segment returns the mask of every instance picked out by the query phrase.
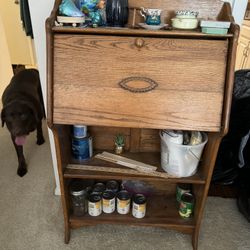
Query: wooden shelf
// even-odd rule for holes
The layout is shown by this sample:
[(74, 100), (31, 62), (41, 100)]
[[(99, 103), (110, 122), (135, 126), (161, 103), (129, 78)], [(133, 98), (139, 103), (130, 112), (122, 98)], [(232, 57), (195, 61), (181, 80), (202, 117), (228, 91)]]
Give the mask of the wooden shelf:
[(164, 36), (173, 37), (179, 37), (177, 36), (186, 37), (193, 37), (198, 38), (196, 37), (205, 38), (213, 38), (224, 39), (229, 37), (233, 37), (233, 34), (229, 33), (225, 35), (212, 34), (208, 34), (202, 33), (200, 29), (192, 30), (180, 30), (176, 29), (170, 30), (150, 30), (134, 28), (123, 28), (101, 27), (97, 28), (83, 27), (70, 27), (72, 26), (64, 27), (56, 26), (52, 28), (53, 32), (59, 33), (63, 33), (80, 34), (80, 33), (85, 34), (98, 34), (103, 35), (101, 34), (110, 35), (128, 35), (145, 36), (145, 35), (149, 36), (153, 36), (166, 37)]
[[(123, 174), (106, 172), (92, 171), (76, 169), (68, 169), (66, 168), (64, 172), (64, 178), (73, 178), (96, 179), (108, 179), (106, 180), (113, 179), (119, 180), (134, 179), (141, 179), (151, 181), (160, 181), (174, 183), (186, 183), (201, 184), (205, 184), (205, 179), (202, 175), (198, 167), (198, 170), (196, 174), (192, 176), (183, 178), (167, 178), (169, 179), (158, 177), (149, 176), (139, 175), (141, 174), (135, 175)], [(122, 156), (148, 164), (155, 166), (157, 166), (157, 171), (164, 172), (160, 166), (160, 153), (155, 153), (149, 152), (145, 153), (134, 153), (126, 152)], [(76, 164), (80, 166), (83, 165), (99, 167), (110, 167), (114, 168), (129, 169), (123, 166), (113, 163), (104, 161), (93, 157), (89, 160), (84, 161), (80, 162), (72, 159), (71, 163)]]
[(188, 233), (192, 233), (194, 228), (194, 220), (192, 217), (188, 219), (184, 219), (179, 215), (178, 210), (178, 205), (174, 195), (167, 196), (161, 195), (163, 196), (153, 196), (148, 198), (146, 211), (146, 215), (143, 219), (138, 219), (133, 217), (131, 211), (126, 215), (121, 215), (116, 212), (109, 214), (102, 213), (100, 216), (94, 217), (87, 214), (82, 217), (70, 216), (69, 220), (72, 228), (77, 228), (85, 225), (104, 224), (123, 224), (146, 226), (154, 226), (168, 228), (178, 230), (182, 232)]

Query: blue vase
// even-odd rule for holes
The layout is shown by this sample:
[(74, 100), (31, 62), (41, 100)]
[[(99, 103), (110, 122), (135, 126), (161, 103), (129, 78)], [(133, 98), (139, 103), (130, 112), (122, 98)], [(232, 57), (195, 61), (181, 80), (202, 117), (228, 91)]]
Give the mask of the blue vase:
[(124, 27), (127, 24), (128, 20), (128, 12), (129, 14), (128, 5), (128, 0), (107, 0), (106, 3), (106, 11), (107, 25), (112, 26), (120, 27)]

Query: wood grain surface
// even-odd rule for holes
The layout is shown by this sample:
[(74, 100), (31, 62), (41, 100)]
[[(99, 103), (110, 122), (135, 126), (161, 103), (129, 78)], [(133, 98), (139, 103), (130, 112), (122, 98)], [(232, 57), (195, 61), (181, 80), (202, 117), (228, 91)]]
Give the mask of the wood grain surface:
[[(180, 10), (189, 10), (198, 11), (199, 13), (198, 17), (201, 18), (208, 19), (215, 19), (215, 21), (218, 17), (223, 4), (223, 1), (217, 0), (191, 0), (193, 1), (187, 0), (180, 0), (176, 1), (168, 0), (161, 0), (157, 1), (153, 0), (144, 0), (140, 1), (136, 0), (129, 0), (129, 6), (130, 8), (134, 7), (138, 8), (142, 7), (149, 8), (159, 8), (163, 10), (162, 15), (162, 22), (165, 23), (171, 23), (170, 19), (174, 17), (175, 15), (175, 11)], [(139, 17), (141, 16), (137, 14), (136, 18), (136, 22), (141, 22), (144, 20), (143, 19)], [(131, 22), (132, 17), (133, 17), (132, 13), (132, 9), (131, 9), (129, 22)]]
[[(101, 123), (106, 126), (115, 126), (137, 128), (170, 128), (209, 131), (220, 131), (226, 64), (227, 48), (228, 40), (218, 40), (169, 39), (153, 38), (143, 38), (143, 45), (140, 49), (136, 45), (136, 38), (126, 37), (97, 36), (85, 35), (55, 35), (54, 60), (54, 122), (60, 124), (66, 123), (77, 124), (82, 123), (91, 125)], [(132, 93), (121, 88), (118, 83), (128, 77), (146, 77), (158, 83), (158, 87), (146, 93)], [(134, 81), (129, 84), (135, 88), (143, 84)]]

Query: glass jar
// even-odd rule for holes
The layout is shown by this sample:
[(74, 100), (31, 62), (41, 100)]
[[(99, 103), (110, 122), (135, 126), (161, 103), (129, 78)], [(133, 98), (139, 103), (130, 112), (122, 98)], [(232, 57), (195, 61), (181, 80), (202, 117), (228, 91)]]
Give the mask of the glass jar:
[(88, 194), (90, 190), (91, 186), (87, 185), (86, 184), (84, 181), (75, 180), (71, 182), (70, 187), (71, 201), (71, 205), (73, 213), (73, 215), (78, 216), (83, 216), (87, 211), (87, 202)]

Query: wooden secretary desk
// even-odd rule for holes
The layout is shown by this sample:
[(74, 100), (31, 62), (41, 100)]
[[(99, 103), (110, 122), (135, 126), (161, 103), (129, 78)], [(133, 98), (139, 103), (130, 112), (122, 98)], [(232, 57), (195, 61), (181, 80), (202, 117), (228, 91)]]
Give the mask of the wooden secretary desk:
[[(219, 0), (179, 0), (175, 1), (165, 0), (152, 1), (148, 0), (129, 0), (129, 7), (133, 7), (129, 16), (129, 25), (124, 28), (110, 28), (106, 27), (90, 28), (54, 26), (60, 1), (56, 0), (54, 8), (46, 23), (47, 42), (48, 124), (53, 132), (55, 140), (65, 227), (65, 242), (68, 243), (70, 238), (70, 230), (86, 225), (105, 223), (164, 227), (192, 235), (193, 248), (197, 249), (199, 231), (208, 191), (220, 141), (228, 129), (233, 85), (235, 56), (239, 29), (232, 18), (230, 5)], [(113, 138), (118, 132), (126, 135), (125, 156), (156, 166), (162, 171), (160, 165), (160, 146), (159, 129), (195, 130), (207, 132), (208, 140), (196, 174), (185, 178), (172, 178), (164, 179), (159, 177), (101, 172), (92, 170), (70, 169), (66, 167), (75, 162), (71, 155), (71, 128), (72, 124), (86, 124), (93, 139), (94, 152), (114, 150)], [(142, 180), (154, 186), (154, 195), (148, 199), (146, 216), (142, 219), (133, 218), (131, 214), (125, 215), (113, 214), (103, 214), (97, 217), (86, 215), (82, 217), (74, 217), (70, 209), (69, 182), (75, 178), (98, 180)], [(133, 16), (133, 10), (142, 6), (163, 9), (162, 22), (169, 23), (176, 10), (189, 9), (199, 11), (199, 18), (232, 21), (228, 35), (203, 34), (200, 30), (151, 30), (130, 28), (130, 24), (140, 22), (139, 15)], [(196, 200), (193, 218), (184, 219), (179, 216), (175, 196), (175, 188), (178, 183), (191, 183)], [(116, 165), (92, 158), (78, 166), (112, 167)], [(126, 81), (126, 89), (119, 84)]]

